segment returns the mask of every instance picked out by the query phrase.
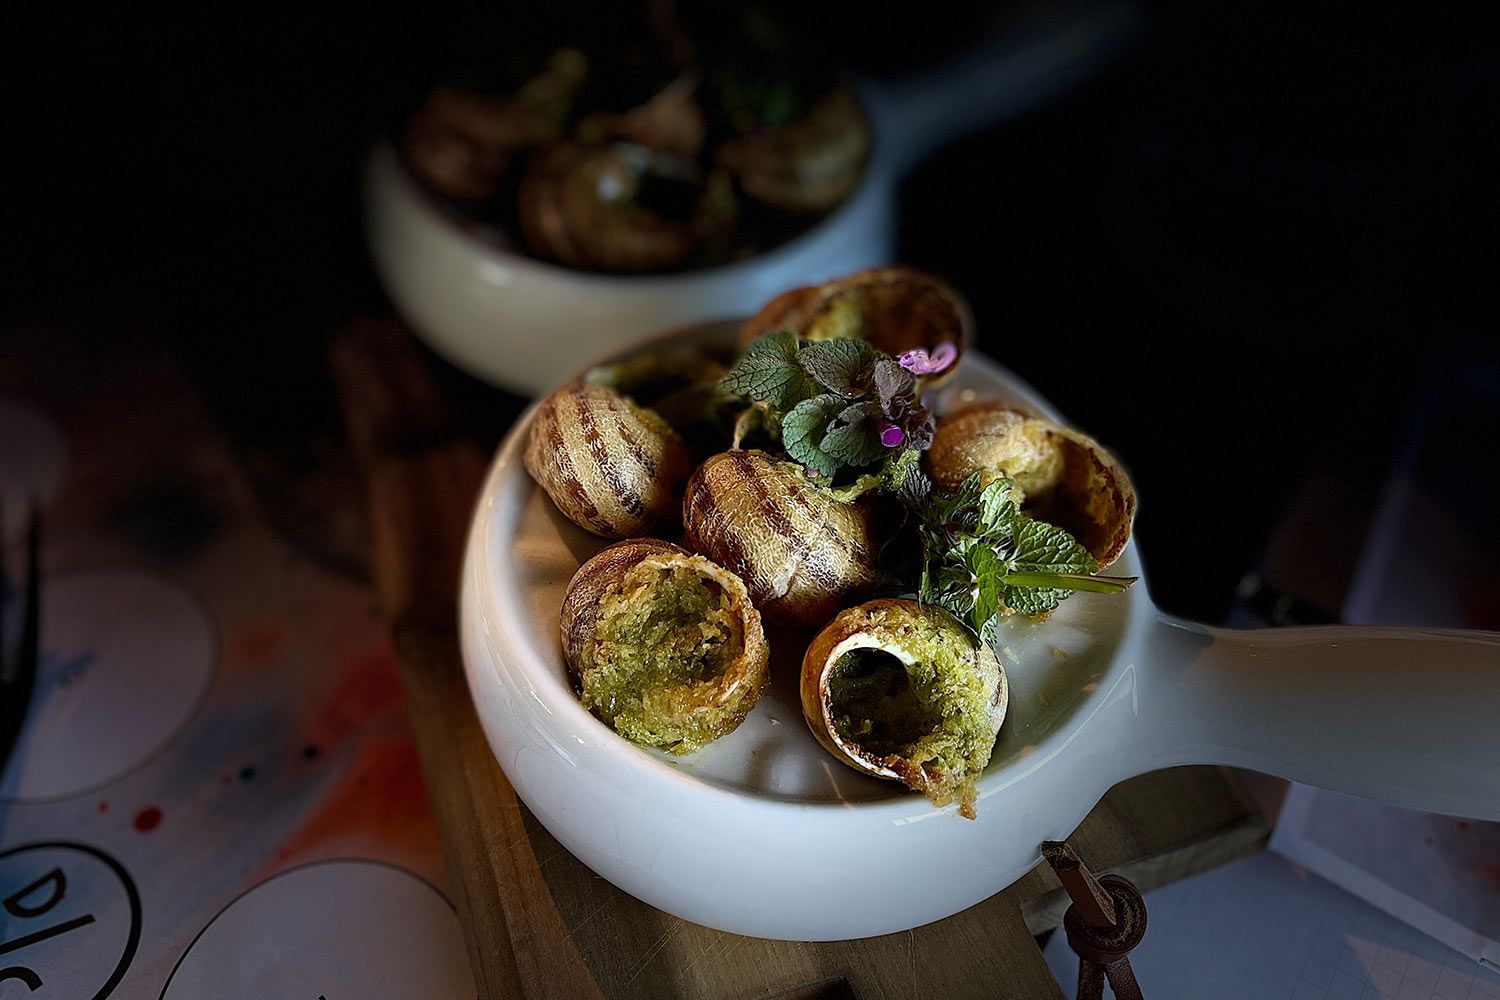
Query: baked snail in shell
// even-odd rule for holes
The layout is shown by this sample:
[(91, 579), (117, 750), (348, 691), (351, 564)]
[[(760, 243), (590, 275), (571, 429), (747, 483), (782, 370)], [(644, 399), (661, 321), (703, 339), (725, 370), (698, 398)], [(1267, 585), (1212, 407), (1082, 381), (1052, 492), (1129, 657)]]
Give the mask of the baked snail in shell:
[(988, 763), (1008, 705), (1008, 683), (995, 653), (949, 612), (913, 601), (881, 599), (843, 611), (812, 641), (803, 659), (800, 688), (803, 714), (814, 736), (836, 758), (864, 774), (902, 782), (941, 807), (959, 800), (961, 815), (974, 817), (975, 782)]
[(765, 204), (793, 212), (826, 212), (836, 207), (855, 191), (862, 179), (871, 144), (870, 128), (857, 97), (848, 87), (837, 87), (812, 106), (803, 117), (775, 128), (755, 131), (723, 143), (718, 152), (718, 162), (736, 176), (747, 194)]
[(1108, 452), (1088, 436), (1005, 403), (974, 403), (938, 421), (932, 445), (923, 460), (929, 474), (940, 487), (953, 491), (970, 475), (979, 472), (985, 484), (1000, 476), (1010, 478), (1028, 514), (1066, 529), (1090, 552), (1101, 570), (1116, 561), (1128, 541), (1136, 506), (1135, 491), (1125, 471)]
[(710, 457), (691, 475), (684, 493), (683, 522), (690, 545), (740, 576), (761, 613), (770, 621), (785, 626), (814, 626), (885, 581), (879, 567), (878, 511), (868, 498), (846, 503), (808, 482), (799, 466), (777, 460), (758, 450), (733, 450)]
[[(531, 159), (518, 188), (518, 220), (528, 249), (537, 256), (573, 268), (624, 273), (654, 272), (683, 266), (710, 241), (724, 238), (734, 225), (736, 211), (728, 176), (721, 172), (703, 175), (694, 162), (627, 142), (597, 147), (563, 142), (544, 149)], [(647, 197), (664, 189), (670, 196)]]
[(623, 361), (598, 366), (583, 374), (584, 382), (614, 389), (638, 405), (647, 408), (665, 420), (684, 440), (699, 459), (721, 449), (728, 440), (733, 420), (733, 398), (719, 390), (719, 380), (727, 370), (727, 365), (703, 352), (695, 350), (676, 350), (641, 354)]
[(738, 728), (767, 686), (769, 653), (759, 616), (739, 578), (710, 560), (658, 539), (632, 539), (610, 545), (582, 565), (570, 582), (560, 617), (562, 646), (569, 673), (585, 707), (621, 735), (635, 743), (685, 755)]
[(575, 381), (552, 393), (539, 406), (533, 418), (523, 458), (526, 469), (564, 515), (587, 531), (607, 538), (624, 538), (646, 534), (659, 522), (676, 514), (679, 489), (691, 470), (692, 456), (687, 444), (657, 413), (636, 405), (611, 387)]
[(924, 375), (924, 388), (942, 383), (956, 370), (965, 350), (973, 343), (973, 318), (966, 300), (946, 282), (907, 267), (883, 267), (864, 271), (820, 285), (794, 289), (774, 298), (742, 327), (737, 343), (742, 348), (763, 334), (789, 329), (805, 340), (853, 337), (865, 340), (881, 351), (896, 358), (916, 349), (935, 359), (941, 352), (950, 355), (939, 371)]
[(415, 174), (438, 193), (460, 202), (484, 203), (503, 191), (508, 173), (529, 148), (561, 138), (573, 101), (586, 80), (587, 60), (580, 51), (562, 48), (553, 54), (547, 66), (511, 96), (483, 94), (446, 86), (436, 88), (408, 125), (402, 146), (406, 161)]

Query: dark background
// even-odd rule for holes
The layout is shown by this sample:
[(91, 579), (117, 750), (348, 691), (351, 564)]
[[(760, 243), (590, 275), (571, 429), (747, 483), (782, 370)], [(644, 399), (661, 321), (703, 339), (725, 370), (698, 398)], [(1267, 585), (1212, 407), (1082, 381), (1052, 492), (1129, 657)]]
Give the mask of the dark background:
[[(903, 187), (902, 260), (948, 276), (972, 299), (983, 346), (1122, 455), (1143, 498), (1137, 527), (1154, 597), (1169, 611), (1219, 621), (1304, 483), (1334, 475), (1348, 501), (1325, 512), (1332, 534), (1357, 540), (1421, 387), (1445, 376), (1435, 363), (1493, 350), (1500, 170), (1500, 39), (1483, 4), (1451, 10), (1423, 6), (1146, 3), (1148, 31), (1122, 62), (1066, 98), (938, 154)], [(363, 150), (478, 33), (526, 22), (525, 6), (492, 4), (481, 16), (437, 3), (288, 19), (241, 9), (164, 16), (56, 12), (49, 22), (4, 27), (6, 193), (0, 201), (0, 321), (18, 324), (64, 313), (103, 336), (157, 337), (189, 360), (230, 432), (271, 441), (337, 433), (337, 410), (322, 362), (325, 341), (352, 314), (386, 309), (362, 249), (356, 181)], [(914, 71), (1019, 18), (1018, 8), (974, 3), (876, 4), (774, 4), (829, 62), (880, 75)], [(496, 438), (519, 404), (446, 371), (481, 434)], [(1475, 490), (1488, 490), (1495, 448), (1474, 455)]]

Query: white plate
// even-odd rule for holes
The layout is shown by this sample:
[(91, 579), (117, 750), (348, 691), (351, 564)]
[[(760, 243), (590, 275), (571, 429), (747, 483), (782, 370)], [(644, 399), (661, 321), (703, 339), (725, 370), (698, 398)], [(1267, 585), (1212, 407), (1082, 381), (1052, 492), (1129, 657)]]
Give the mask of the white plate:
[[(1500, 818), (1500, 741), (1493, 736), (1493, 706), (1500, 703), (1500, 653), (1493, 636), (1342, 629), (1224, 632), (1162, 618), (1142, 584), (1119, 596), (1076, 594), (1045, 622), (1014, 621), (1003, 630), (1002, 658), (1011, 686), (1011, 704), (991, 764), (979, 783), (978, 819), (970, 822), (894, 784), (863, 777), (826, 754), (801, 719), (796, 676), (808, 634), (772, 631), (772, 687), (739, 729), (689, 757), (635, 747), (583, 710), (566, 679), (557, 621), (567, 583), (579, 565), (606, 543), (569, 523), (531, 481), (520, 462), (529, 411), (502, 445), (485, 485), (471, 531), (464, 575), (461, 626), (468, 678), (485, 731), (508, 778), (543, 825), (582, 861), (625, 891), (686, 920), (746, 935), (805, 940), (854, 938), (904, 930), (957, 912), (1004, 888), (1038, 862), (1040, 841), (1065, 838), (1111, 785), (1125, 777), (1182, 762), (1236, 763), (1407, 804)], [(1052, 413), (1036, 393), (994, 364), (971, 353), (943, 399), (965, 393), (1022, 400)], [(1412, 694), (1410, 666), (1443, 657), (1470, 690)], [(1140, 574), (1133, 542), (1110, 572)], [(1436, 713), (1412, 730), (1410, 710)], [(723, 324), (697, 335), (728, 336)]]

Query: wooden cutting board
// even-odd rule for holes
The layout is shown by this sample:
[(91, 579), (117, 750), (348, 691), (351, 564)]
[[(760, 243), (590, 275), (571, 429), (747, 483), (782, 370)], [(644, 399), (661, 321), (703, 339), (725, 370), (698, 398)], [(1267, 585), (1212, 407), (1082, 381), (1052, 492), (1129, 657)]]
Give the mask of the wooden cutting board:
[[(1051, 872), (1042, 865), (1006, 890), (954, 917), (904, 933), (844, 943), (795, 943), (746, 938), (694, 925), (644, 904), (594, 874), (557, 843), (519, 802), (486, 743), (464, 680), (456, 633), (458, 581), (467, 526), (489, 457), (463, 433), (420, 348), (394, 320), (357, 321), (333, 346), (332, 362), (349, 436), (368, 483), (377, 589), (398, 651), (410, 714), (481, 998), (693, 998), (697, 1000), (757, 1000), (768, 997), (914, 1000), (921, 997), (1050, 999), (1062, 995), (1031, 935), (1057, 926), (1066, 903)], [(1230, 776), (1216, 768), (1181, 768), (1136, 778), (1112, 789), (1069, 840), (1095, 871), (1120, 870), (1144, 891), (1260, 849), (1269, 830)]]

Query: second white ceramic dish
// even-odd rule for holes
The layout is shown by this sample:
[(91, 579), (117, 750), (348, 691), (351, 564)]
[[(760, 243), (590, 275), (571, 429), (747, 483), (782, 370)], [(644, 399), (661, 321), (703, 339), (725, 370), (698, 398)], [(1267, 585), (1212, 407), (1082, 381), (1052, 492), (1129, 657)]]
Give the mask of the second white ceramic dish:
[(507, 247), (497, 233), (487, 237), (443, 208), (412, 179), (391, 144), (378, 144), (365, 167), (364, 192), (367, 240), (381, 281), (404, 318), (429, 345), (459, 367), (513, 391), (530, 395), (558, 383), (585, 361), (658, 331), (752, 312), (780, 292), (889, 262), (895, 258), (897, 181), (930, 151), (957, 137), (1032, 108), (1106, 66), (1138, 29), (1141, 16), (1132, 0), (1076, 0), (1047, 10), (961, 58), (912, 79), (891, 84), (863, 83), (858, 87), (874, 132), (874, 148), (859, 189), (838, 208), (791, 241), (743, 262), (682, 273), (634, 276), (584, 273), (541, 261)]
[[(692, 756), (678, 758), (628, 744), (581, 708), (566, 679), (556, 623), (566, 586), (577, 566), (606, 543), (567, 522), (526, 475), (520, 459), (530, 414), (520, 420), (494, 461), (473, 523), (464, 573), (461, 629), (469, 683), (488, 738), (508, 778), (543, 825), (576, 856), (620, 888), (681, 918), (739, 934), (805, 940), (854, 938), (904, 930), (955, 913), (1006, 887), (1038, 862), (1040, 841), (1065, 838), (1113, 783), (1150, 770), (1186, 763), (1229, 763), (1396, 804), (1500, 820), (1500, 740), (1494, 718), (1500, 699), (1500, 637), (1481, 633), (1363, 628), (1226, 631), (1170, 619), (1153, 607), (1143, 581), (1122, 596), (1076, 594), (1045, 622), (1015, 621), (1003, 630), (1002, 657), (1011, 683), (1011, 705), (990, 766), (979, 784), (978, 819), (970, 822), (894, 785), (861, 776), (830, 757), (809, 734), (798, 707), (797, 670), (808, 635), (772, 633), (772, 687), (739, 729)], [(966, 394), (1022, 400), (1056, 416), (1042, 398), (994, 364), (971, 354), (943, 399)], [(1133, 542), (1110, 572), (1140, 574)], [(733, 329), (720, 326), (697, 335), (727, 337)]]

